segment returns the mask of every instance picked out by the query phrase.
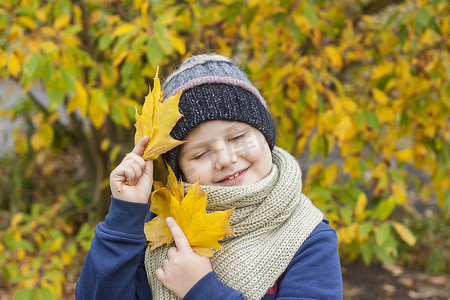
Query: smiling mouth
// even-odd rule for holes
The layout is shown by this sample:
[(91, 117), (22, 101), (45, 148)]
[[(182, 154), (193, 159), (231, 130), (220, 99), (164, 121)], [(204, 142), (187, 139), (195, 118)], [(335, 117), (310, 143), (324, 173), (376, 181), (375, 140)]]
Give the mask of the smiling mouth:
[(228, 179), (230, 180), (235, 178), (242, 172), (239, 172), (227, 178)]
[(227, 177), (222, 178), (218, 183), (229, 183), (234, 182), (233, 180), (237, 178), (241, 175), (245, 173), (249, 169), (247, 168), (242, 170), (241, 170), (235, 173), (234, 174)]

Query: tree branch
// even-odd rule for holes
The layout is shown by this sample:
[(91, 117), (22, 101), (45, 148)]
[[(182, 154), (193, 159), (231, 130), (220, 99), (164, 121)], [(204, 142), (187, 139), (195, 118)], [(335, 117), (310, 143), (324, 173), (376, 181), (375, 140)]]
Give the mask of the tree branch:
[(365, 15), (375, 14), (377, 13), (386, 7), (390, 5), (397, 4), (404, 2), (404, 0), (373, 0), (362, 7), (362, 14)]

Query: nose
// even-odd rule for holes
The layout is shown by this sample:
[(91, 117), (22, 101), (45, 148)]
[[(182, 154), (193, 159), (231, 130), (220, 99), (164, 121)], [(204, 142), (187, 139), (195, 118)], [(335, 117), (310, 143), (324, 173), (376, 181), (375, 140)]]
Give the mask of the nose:
[(216, 169), (220, 170), (225, 168), (236, 162), (237, 158), (236, 154), (234, 150), (229, 143), (223, 143), (223, 146), (218, 148), (215, 152), (214, 154), (215, 164)]

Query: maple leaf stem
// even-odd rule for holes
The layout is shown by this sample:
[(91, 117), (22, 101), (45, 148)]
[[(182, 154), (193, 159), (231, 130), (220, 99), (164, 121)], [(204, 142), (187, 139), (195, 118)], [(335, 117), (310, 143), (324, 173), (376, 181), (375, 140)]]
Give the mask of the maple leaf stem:
[(124, 184), (128, 185), (128, 181), (124, 181), (124, 183), (123, 181), (118, 190), (119, 193), (121, 193), (121, 189)]

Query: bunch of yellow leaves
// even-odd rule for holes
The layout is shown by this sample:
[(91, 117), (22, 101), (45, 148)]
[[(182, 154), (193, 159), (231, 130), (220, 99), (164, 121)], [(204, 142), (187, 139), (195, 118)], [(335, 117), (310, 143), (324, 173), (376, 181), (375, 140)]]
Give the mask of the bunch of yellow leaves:
[(212, 249), (225, 250), (218, 242), (226, 235), (233, 234), (229, 224), (234, 208), (224, 211), (218, 211), (210, 213), (206, 213), (207, 199), (207, 193), (203, 191), (198, 182), (189, 186), (186, 195), (182, 180), (179, 186), (173, 172), (169, 166), (168, 187), (166, 187), (160, 182), (154, 182), (155, 190), (151, 196), (151, 206), (150, 210), (158, 216), (145, 224), (144, 229), (147, 239), (150, 242), (152, 250), (165, 244), (170, 244), (174, 241), (171, 233), (165, 222), (166, 217), (172, 217), (182, 229), (188, 240), (192, 249), (200, 255), (208, 257), (212, 257), (213, 253)]
[(173, 139), (170, 135), (171, 130), (182, 116), (179, 112), (178, 105), (181, 95), (181, 91), (174, 96), (169, 97), (163, 102), (161, 102), (162, 92), (160, 85), (160, 81), (158, 77), (158, 70), (154, 79), (154, 86), (145, 99), (142, 111), (142, 115), (139, 115), (136, 107), (136, 123), (135, 144), (146, 135), (150, 137), (149, 141), (142, 156), (144, 160), (154, 160), (160, 155), (185, 142)]

